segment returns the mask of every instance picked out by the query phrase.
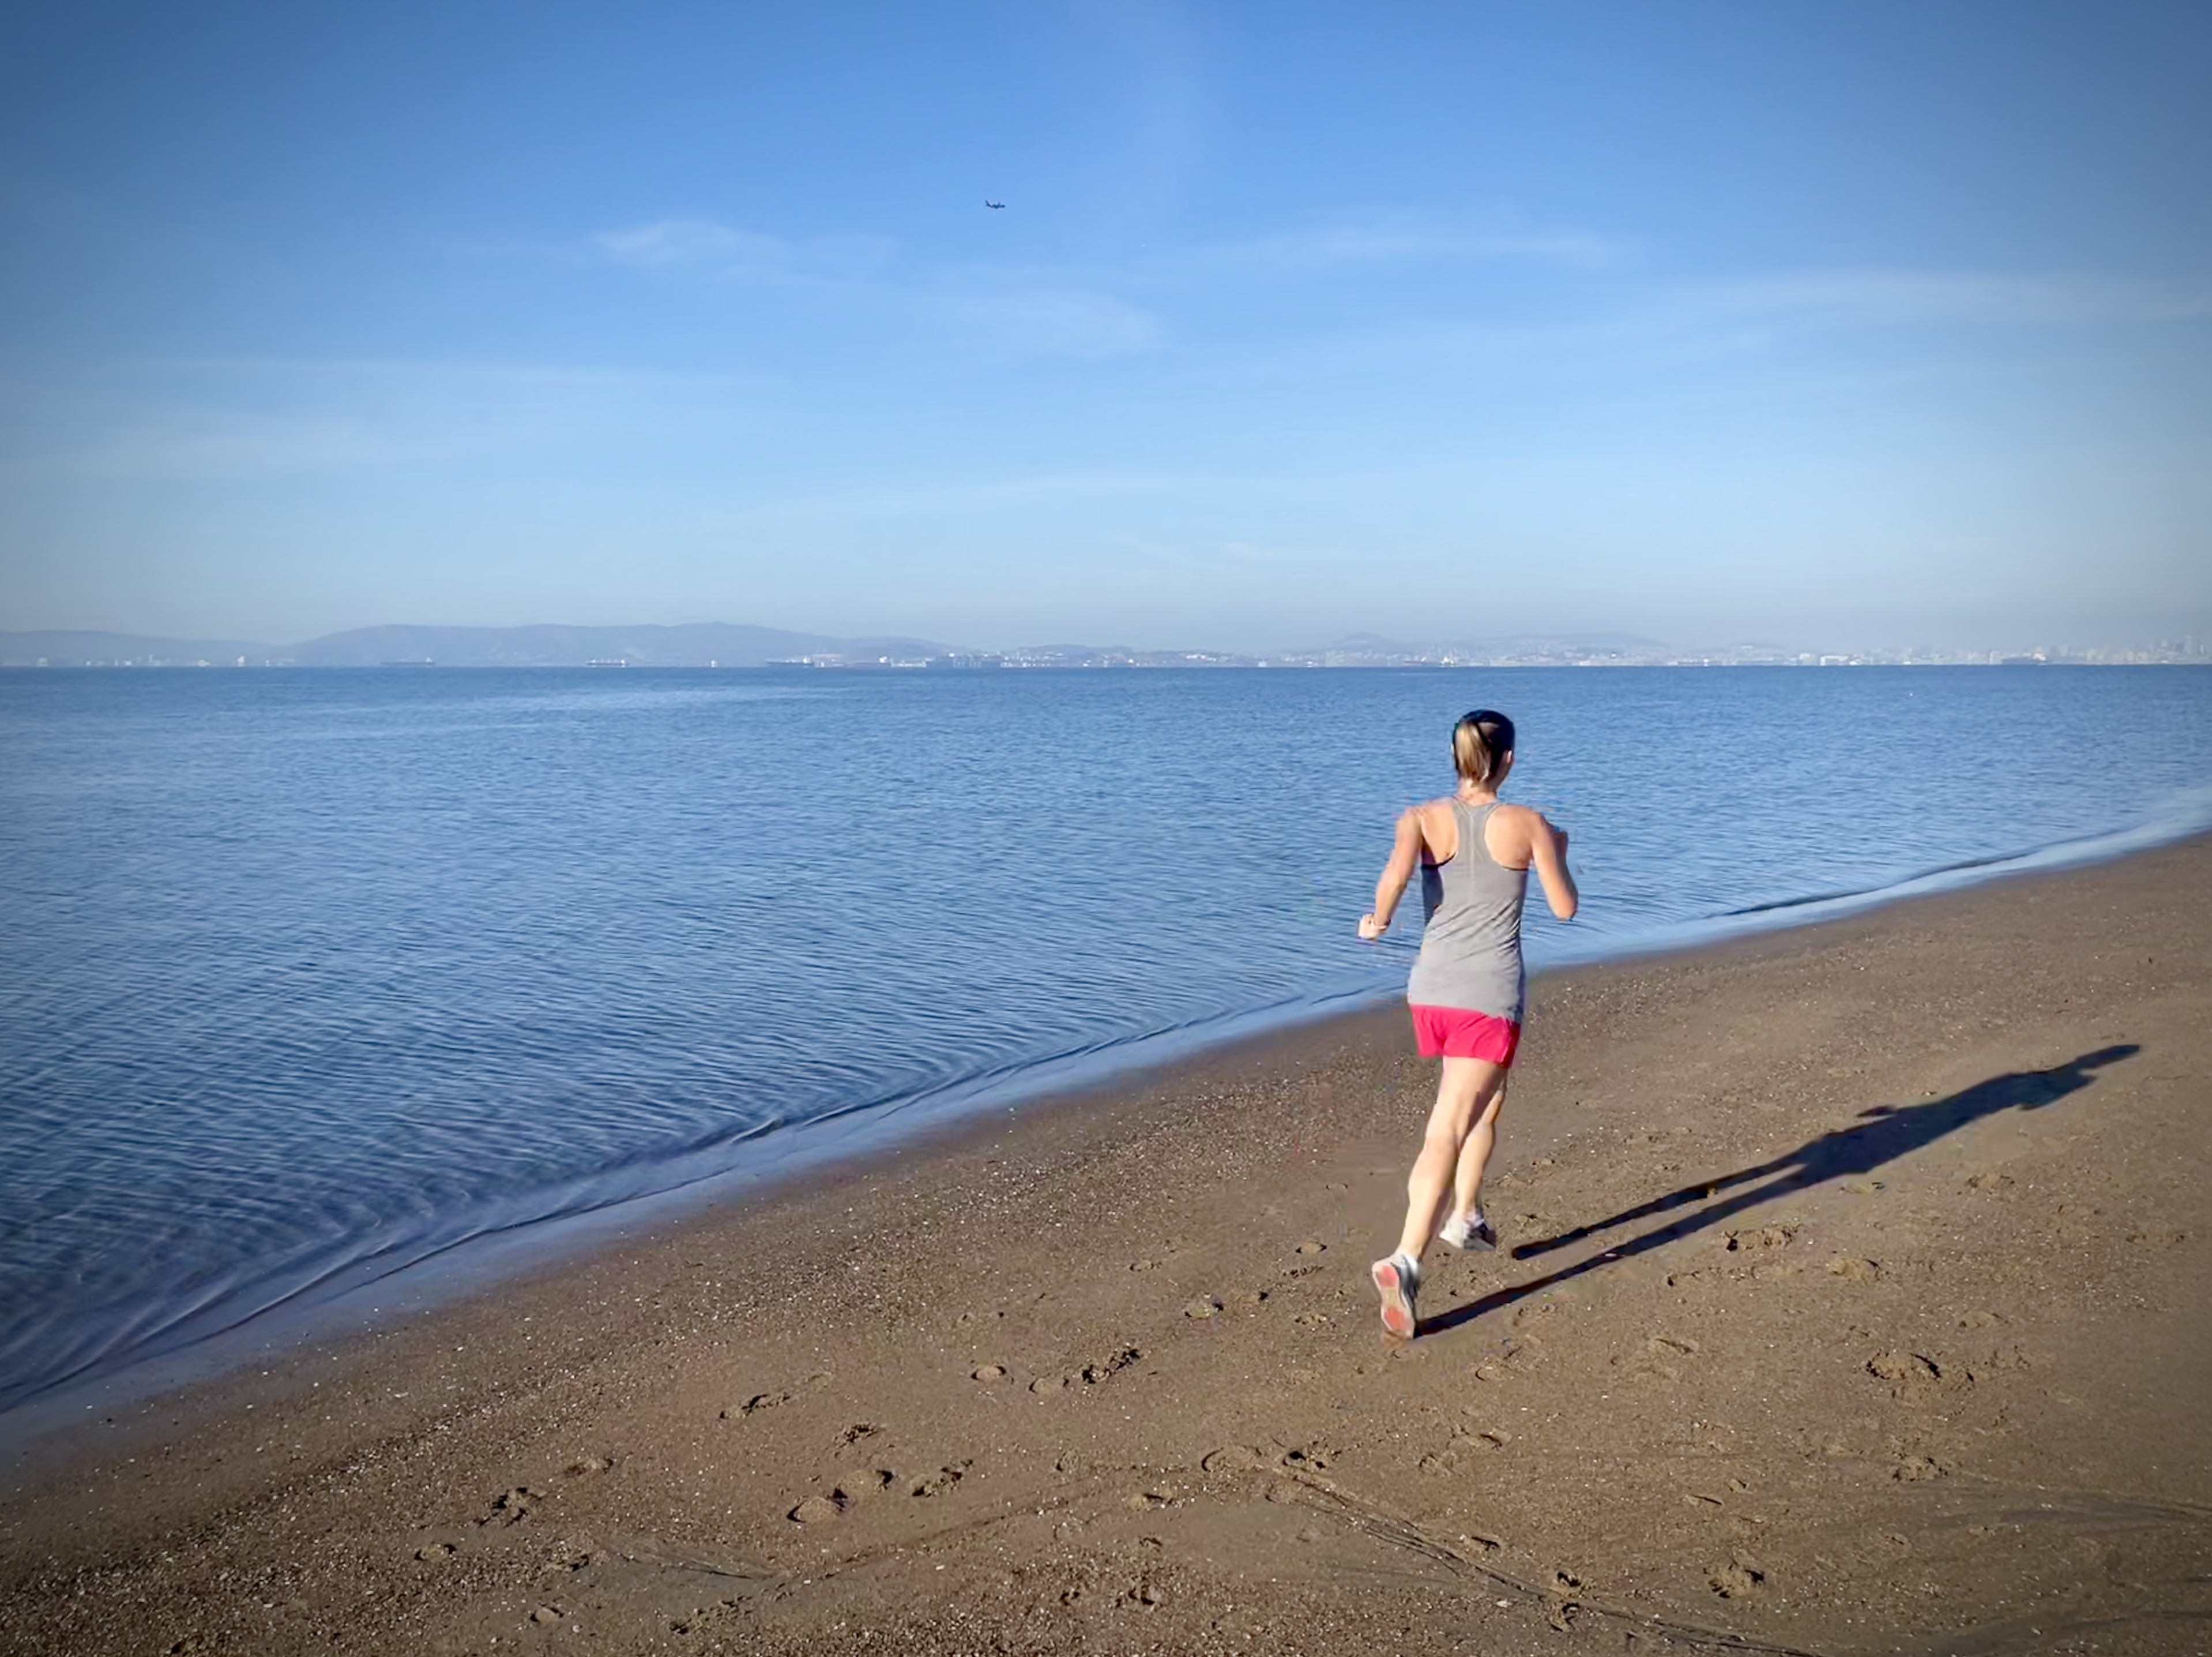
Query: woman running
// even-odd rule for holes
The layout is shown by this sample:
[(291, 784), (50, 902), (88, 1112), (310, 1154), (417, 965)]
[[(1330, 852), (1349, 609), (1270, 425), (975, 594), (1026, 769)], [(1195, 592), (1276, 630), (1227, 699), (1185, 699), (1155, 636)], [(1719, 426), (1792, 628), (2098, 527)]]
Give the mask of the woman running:
[(1526, 983), (1519, 936), (1528, 871), (1535, 868), (1552, 912), (1563, 921), (1574, 918), (1579, 897), (1565, 860), (1568, 835), (1532, 809), (1500, 803), (1497, 794), (1514, 764), (1515, 729), (1510, 718), (1480, 708), (1462, 717), (1453, 729), (1452, 750), (1459, 782), (1453, 796), (1409, 808), (1398, 819), (1394, 849), (1376, 886), (1373, 911), (1359, 921), (1359, 937), (1370, 941), (1383, 935), (1416, 866), (1420, 870), (1425, 927), (1407, 992), (1419, 1053), (1443, 1060), (1437, 1096), (1407, 1185), (1408, 1205), (1397, 1249), (1371, 1267), (1386, 1329), (1402, 1338), (1414, 1336), (1421, 1257), (1432, 1235), (1456, 1248), (1494, 1248), (1497, 1235), (1480, 1207), (1480, 1188), (1521, 1029)]

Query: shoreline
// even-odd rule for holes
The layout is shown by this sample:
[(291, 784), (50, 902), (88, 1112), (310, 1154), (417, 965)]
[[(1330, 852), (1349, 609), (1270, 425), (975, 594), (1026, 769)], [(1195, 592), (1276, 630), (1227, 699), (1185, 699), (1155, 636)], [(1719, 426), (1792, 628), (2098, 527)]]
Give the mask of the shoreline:
[[(216, 1384), (223, 1375), (305, 1344), (348, 1338), (580, 1259), (635, 1232), (653, 1233), (733, 1199), (759, 1199), (850, 1162), (857, 1166), (960, 1132), (969, 1120), (1139, 1087), (1176, 1069), (1295, 1030), (1399, 1007), (1401, 998), (1386, 989), (1223, 1014), (1093, 1049), (1026, 1064), (1012, 1073), (978, 1075), (921, 1096), (850, 1108), (759, 1135), (743, 1135), (770, 1153), (758, 1162), (730, 1163), (730, 1141), (650, 1163), (656, 1184), (605, 1200), (567, 1203), (545, 1193), (532, 1193), (551, 1210), (505, 1220), (487, 1213), (479, 1227), (385, 1271), (374, 1270), (383, 1249), (352, 1259), (212, 1332), (58, 1383), (0, 1411), (0, 1460), (18, 1460), (39, 1442), (87, 1415), (130, 1408), (185, 1387)], [(1531, 980), (1612, 966), (1686, 956), (2000, 883), (2106, 863), (2212, 834), (2201, 812), (2185, 811), (2088, 836), (1927, 870), (1879, 887), (1777, 901), (1572, 951), (1531, 973)], [(564, 1187), (582, 1193), (600, 1176), (579, 1176)]]
[[(2205, 1199), (2211, 839), (2083, 868), (1981, 883), (1812, 926), (1541, 974), (1491, 1199), (1528, 1259), (1432, 1255), (1421, 1341), (1384, 1348), (1364, 1284), (1433, 1084), (1391, 1005), (1281, 1031), (995, 1118), (980, 1116), (343, 1340), (309, 1344), (18, 1457), (0, 1513), (11, 1618), (0, 1650), (120, 1651), (201, 1637), (208, 1648), (484, 1650), (553, 1639), (577, 1650), (858, 1648), (857, 1630), (898, 1630), (910, 1648), (1234, 1648), (1295, 1627), (1316, 1650), (1370, 1648), (1380, 1628), (1480, 1630), (1502, 1648), (1620, 1649), (1623, 1636), (1875, 1650), (1976, 1628), (1977, 1650), (2013, 1650), (2009, 1607), (2070, 1626), (2203, 1612), (2212, 1474), (2194, 1416), (2208, 1365)], [(82, 1569), (131, 1587), (132, 1613), (70, 1597)]]

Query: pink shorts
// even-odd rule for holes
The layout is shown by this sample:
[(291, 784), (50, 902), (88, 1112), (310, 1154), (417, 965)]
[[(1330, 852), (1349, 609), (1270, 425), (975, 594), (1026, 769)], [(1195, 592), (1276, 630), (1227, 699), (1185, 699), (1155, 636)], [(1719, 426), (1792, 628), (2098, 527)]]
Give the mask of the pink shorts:
[(1521, 1028), (1517, 1023), (1470, 1010), (1413, 1005), (1409, 1008), (1420, 1056), (1426, 1058), (1474, 1058), (1510, 1068), (1517, 1048)]

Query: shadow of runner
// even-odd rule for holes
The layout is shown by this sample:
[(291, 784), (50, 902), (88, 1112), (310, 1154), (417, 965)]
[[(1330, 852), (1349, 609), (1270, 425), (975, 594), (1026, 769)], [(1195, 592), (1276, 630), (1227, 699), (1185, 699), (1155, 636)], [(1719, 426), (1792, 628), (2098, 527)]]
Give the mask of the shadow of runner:
[[(1551, 1253), (1607, 1230), (1707, 1202), (1707, 1206), (1540, 1278), (1507, 1286), (1421, 1323), (1419, 1334), (1443, 1333), (1548, 1288), (1692, 1235), (1774, 1199), (1836, 1179), (1869, 1173), (1984, 1118), (2007, 1109), (2039, 1109), (2093, 1084), (2096, 1070), (2136, 1055), (2141, 1047), (2132, 1043), (2106, 1047), (2047, 1070), (2002, 1074), (1944, 1097), (1909, 1107), (1876, 1106), (1863, 1113), (1862, 1124), (1822, 1136), (1768, 1162), (1717, 1178), (1699, 1181), (1606, 1218), (1515, 1248), (1512, 1258), (1524, 1259)], [(1712, 1202), (1732, 1189), (1736, 1195)]]

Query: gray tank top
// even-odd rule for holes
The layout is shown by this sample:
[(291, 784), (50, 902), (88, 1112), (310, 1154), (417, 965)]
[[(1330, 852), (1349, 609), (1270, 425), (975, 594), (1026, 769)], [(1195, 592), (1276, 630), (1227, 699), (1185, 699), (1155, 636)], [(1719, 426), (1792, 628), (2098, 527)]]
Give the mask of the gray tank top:
[(1421, 869), (1421, 889), (1425, 923), (1419, 954), (1410, 975), (1407, 997), (1410, 1004), (1477, 1011), (1516, 1023), (1522, 1020), (1525, 983), (1519, 935), (1528, 871), (1504, 869), (1487, 852), (1484, 832), (1497, 803), (1478, 807), (1454, 799), (1453, 809), (1457, 834), (1457, 853), (1449, 862)]

